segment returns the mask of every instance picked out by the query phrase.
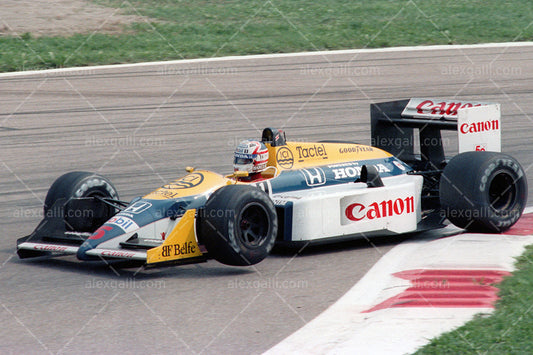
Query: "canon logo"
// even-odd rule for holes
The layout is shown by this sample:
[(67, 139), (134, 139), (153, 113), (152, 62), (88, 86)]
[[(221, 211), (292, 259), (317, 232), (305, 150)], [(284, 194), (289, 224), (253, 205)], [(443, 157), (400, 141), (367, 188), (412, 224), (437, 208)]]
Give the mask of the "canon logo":
[(36, 250), (48, 251), (52, 251), (61, 252), (67, 250), (67, 247), (65, 246), (44, 245), (35, 245), (34, 248)]
[(456, 116), (459, 109), (482, 106), (482, 104), (478, 103), (474, 104), (469, 102), (441, 102), (435, 103), (430, 100), (425, 100), (416, 106), (417, 114), (424, 114), (442, 116)]
[(136, 253), (127, 252), (115, 251), (109, 250), (105, 250), (101, 252), (102, 257), (103, 256), (118, 257), (130, 258), (134, 256), (135, 254)]
[(463, 134), (482, 132), (499, 130), (499, 120), (489, 120), (487, 121), (471, 123), (465, 123), (461, 124), (460, 128), (460, 132)]
[(415, 211), (414, 202), (414, 197), (410, 195), (410, 197), (387, 200), (379, 202), (374, 202), (366, 206), (360, 203), (352, 203), (346, 207), (345, 214), (348, 219), (354, 221), (360, 221), (366, 218), (366, 219), (370, 220), (393, 216), (412, 213)]

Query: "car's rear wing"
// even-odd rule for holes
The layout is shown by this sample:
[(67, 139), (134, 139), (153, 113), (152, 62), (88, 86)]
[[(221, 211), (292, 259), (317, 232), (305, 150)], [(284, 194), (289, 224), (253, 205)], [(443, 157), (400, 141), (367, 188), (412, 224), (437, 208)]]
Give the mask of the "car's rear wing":
[[(393, 101), (371, 104), (370, 108), (371, 118), (371, 145), (386, 150), (400, 159), (407, 162), (414, 162), (418, 160), (431, 163), (435, 167), (439, 167), (445, 159), (444, 149), (441, 136), (441, 130), (457, 130), (458, 136), (459, 152), (478, 150), (501, 151), (501, 136), (500, 105), (495, 103), (434, 99), (411, 98), (413, 99)], [(419, 133), (420, 157), (415, 154), (415, 132)]]

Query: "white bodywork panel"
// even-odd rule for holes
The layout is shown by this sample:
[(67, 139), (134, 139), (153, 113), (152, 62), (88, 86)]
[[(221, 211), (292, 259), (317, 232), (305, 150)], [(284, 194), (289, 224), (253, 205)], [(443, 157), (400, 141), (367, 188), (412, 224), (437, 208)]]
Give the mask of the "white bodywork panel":
[(289, 201), (293, 203), (292, 226), (292, 241), (307, 241), (332, 237), (379, 231), (389, 231), (395, 233), (404, 233), (416, 230), (417, 224), (421, 219), (421, 203), (420, 199), (423, 181), (423, 177), (418, 175), (402, 175), (382, 179), (385, 186), (370, 188), (364, 183), (343, 184), (273, 195), (272, 198), (277, 206), (285, 206)]
[(169, 218), (163, 218), (132, 231), (119, 236), (102, 243), (97, 248), (110, 249), (116, 249), (120, 248), (120, 243), (125, 242), (136, 233), (137, 233), (139, 239), (152, 243), (157, 246), (164, 242), (163, 232), (165, 236), (169, 235), (172, 230), (180, 220), (180, 218), (173, 220)]

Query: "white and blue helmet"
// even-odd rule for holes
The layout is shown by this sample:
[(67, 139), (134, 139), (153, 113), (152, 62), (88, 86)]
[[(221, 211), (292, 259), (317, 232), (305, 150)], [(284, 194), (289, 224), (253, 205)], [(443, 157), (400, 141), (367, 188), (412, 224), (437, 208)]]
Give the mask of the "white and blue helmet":
[(236, 149), (234, 156), (234, 171), (246, 171), (250, 173), (257, 173), (266, 169), (269, 156), (268, 150), (264, 143), (251, 139), (240, 142)]

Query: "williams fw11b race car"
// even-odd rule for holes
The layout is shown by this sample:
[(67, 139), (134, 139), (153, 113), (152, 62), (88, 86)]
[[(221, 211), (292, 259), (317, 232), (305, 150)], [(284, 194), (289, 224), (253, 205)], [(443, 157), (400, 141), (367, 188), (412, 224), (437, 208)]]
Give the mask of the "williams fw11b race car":
[[(501, 232), (511, 227), (521, 216), (527, 200), (527, 183), (524, 171), (515, 159), (500, 152), (500, 105), (481, 102), (461, 102), (431, 99), (412, 99), (371, 104), (371, 145), (334, 141), (304, 143), (287, 141), (284, 132), (271, 128), (264, 129), (260, 140), (241, 142), (235, 153), (235, 172), (225, 176), (210, 171), (187, 168), (187, 175), (129, 202), (120, 201), (116, 190), (110, 181), (99, 175), (86, 172), (70, 172), (58, 178), (49, 189), (44, 206), (44, 218), (32, 234), (17, 241), (19, 258), (72, 254), (81, 260), (122, 259), (139, 261), (147, 267), (200, 262), (212, 258), (224, 264), (240, 266), (253, 265), (266, 258), (275, 243), (290, 244), (338, 241), (349, 238), (395, 235), (443, 227), (446, 220), (469, 231)], [(450, 159), (445, 156), (441, 130), (457, 130), (459, 154)]]

